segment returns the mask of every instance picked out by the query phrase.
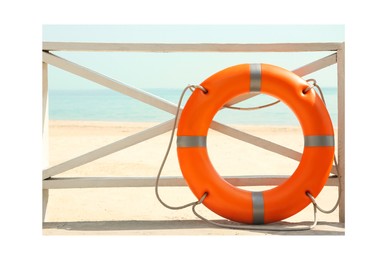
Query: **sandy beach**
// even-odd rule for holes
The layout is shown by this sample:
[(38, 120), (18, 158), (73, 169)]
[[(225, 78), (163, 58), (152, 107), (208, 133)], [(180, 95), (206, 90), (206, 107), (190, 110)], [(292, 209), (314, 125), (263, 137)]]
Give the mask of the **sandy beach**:
[[(338, 209), (330, 214), (317, 213), (318, 223), (314, 230), (297, 232), (249, 231), (217, 228), (202, 221), (193, 214), (190, 208), (176, 211), (165, 208), (157, 201), (153, 187), (144, 188), (50, 189), (43, 231), (43, 235), (265, 235), (270, 234), (317, 235), (344, 235), (344, 224), (339, 223)], [(158, 123), (94, 122), (72, 121), (50, 121), (49, 134), (49, 165), (53, 166), (102, 146), (116, 141), (154, 125)], [(214, 131), (210, 130), (208, 137), (208, 150), (212, 163), (221, 175), (279, 175), (292, 174), (298, 165), (298, 162), (264, 150)], [(170, 132), (164, 134), (92, 162), (60, 174), (57, 177), (131, 176), (139, 176), (156, 177), (168, 144)], [(280, 144), (300, 152), (303, 148), (303, 136), (299, 127), (276, 126), (249, 126), (237, 125), (238, 129)], [(160, 195), (168, 204), (179, 205), (197, 200), (187, 187), (160, 187)], [(304, 225), (310, 225), (313, 220), (313, 207), (309, 205), (306, 209), (278, 224), (289, 226), (300, 222)], [(316, 200), (322, 208), (331, 208), (337, 200), (337, 187), (326, 186)], [(175, 138), (171, 151), (162, 176), (181, 176), (176, 153)], [(201, 206), (197, 210), (208, 219), (223, 221), (220, 217)], [(242, 187), (251, 190), (263, 190), (271, 187)]]

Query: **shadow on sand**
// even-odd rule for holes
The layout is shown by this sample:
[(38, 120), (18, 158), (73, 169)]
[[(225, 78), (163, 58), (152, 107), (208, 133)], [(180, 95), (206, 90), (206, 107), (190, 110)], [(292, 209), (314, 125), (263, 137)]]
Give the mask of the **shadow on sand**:
[[(219, 228), (200, 220), (127, 220), (125, 221), (88, 221), (66, 222), (47, 222), (43, 223), (43, 229), (59, 229), (77, 231), (115, 231), (154, 230), (171, 230), (194, 229), (199, 229), (203, 231), (202, 234), (206, 233), (202, 230)], [(344, 224), (335, 222), (327, 222), (321, 221), (313, 230), (299, 231), (268, 231), (250, 230), (248, 231), (266, 234), (279, 235), (345, 235)], [(275, 224), (279, 227), (283, 227), (287, 228), (296, 227), (297, 223), (286, 222), (282, 221)], [(311, 225), (311, 222), (298, 222), (298, 227)], [(224, 220), (216, 220), (215, 222), (223, 224), (228, 222)]]

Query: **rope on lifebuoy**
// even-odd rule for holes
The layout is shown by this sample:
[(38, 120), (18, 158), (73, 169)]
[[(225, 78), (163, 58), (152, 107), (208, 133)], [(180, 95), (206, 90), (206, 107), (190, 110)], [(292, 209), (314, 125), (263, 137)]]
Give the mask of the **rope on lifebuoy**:
[[(238, 223), (236, 224), (224, 224), (211, 221), (198, 214), (195, 209), (198, 205), (202, 204), (208, 193), (204, 193), (204, 195), (197, 201), (188, 203), (184, 205), (180, 206), (171, 206), (164, 202), (161, 198), (158, 190), (159, 182), (162, 172), (170, 151), (179, 115), (182, 101), (187, 90), (189, 89), (192, 91), (196, 89), (200, 89), (203, 93), (207, 93), (207, 90), (203, 87), (199, 85), (188, 85), (182, 92), (179, 99), (173, 127), (172, 129), (170, 138), (165, 155), (163, 159), (156, 178), (155, 189), (155, 193), (157, 198), (162, 205), (169, 209), (176, 210), (186, 208), (192, 206), (192, 210), (195, 215), (202, 220), (212, 225), (223, 228), (250, 230), (275, 231), (304, 231), (313, 229), (317, 224), (317, 209), (325, 213), (331, 213), (338, 207), (339, 197), (336, 204), (331, 210), (327, 211), (322, 210), (317, 204), (314, 197), (308, 192), (306, 194), (310, 199), (313, 205), (314, 211), (314, 220), (312, 225), (301, 227), (289, 227), (274, 225), (261, 226), (257, 225), (246, 225)], [(317, 87), (319, 90), (324, 102), (323, 94), (320, 88), (315, 81), (313, 87)], [(335, 165), (338, 170), (336, 159), (335, 157)], [(306, 92), (310, 90), (312, 88), (308, 88)], [(340, 191), (339, 194), (340, 197)]]

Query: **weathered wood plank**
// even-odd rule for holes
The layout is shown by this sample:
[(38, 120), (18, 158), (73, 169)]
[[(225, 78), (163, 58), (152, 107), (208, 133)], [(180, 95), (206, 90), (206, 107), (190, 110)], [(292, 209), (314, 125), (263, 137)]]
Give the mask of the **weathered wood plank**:
[(69, 72), (76, 75), (89, 80), (116, 91), (131, 97), (145, 103), (170, 113), (175, 114), (176, 112), (176, 105), (168, 101), (144, 91), (130, 86), (89, 69), (67, 60), (55, 55), (43, 51), (43, 61), (47, 63)]
[(337, 54), (335, 53), (328, 56), (322, 58), (310, 63), (303, 66), (297, 69), (293, 70), (293, 72), (297, 75), (301, 76), (301, 77), (312, 73), (327, 67), (336, 63), (337, 61)]
[(181, 43), (104, 43), (82, 42), (43, 42), (43, 50), (48, 51), (97, 51), (108, 52), (112, 51), (121, 52), (300, 52), (323, 51), (336, 51), (341, 48), (342, 43), (333, 42), (313, 43), (245, 43), (241, 44), (233, 43), (193, 43), (189, 44)]
[[(223, 124), (213, 121), (211, 124), (210, 128), (237, 139), (251, 144), (268, 151), (276, 153), (294, 160), (300, 161), (302, 154), (294, 150), (272, 142), (256, 136), (241, 131)], [(332, 165), (331, 173), (337, 174), (336, 166)]]
[[(43, 181), (43, 189), (57, 189), (80, 188), (96, 188), (100, 187), (104, 188), (123, 187), (154, 187), (156, 182), (156, 177), (77, 177), (71, 178), (50, 178)], [(266, 176), (262, 175), (263, 176), (227, 176), (223, 178), (234, 186), (261, 186), (278, 185), (285, 181), (290, 176), (284, 176), (274, 175)], [(166, 186), (170, 187), (187, 186), (186, 182), (183, 177), (169, 176), (167, 177), (161, 177), (159, 181), (159, 186)], [(337, 178), (329, 178), (326, 184), (328, 186), (337, 186), (338, 180)]]
[[(300, 67), (292, 71), (293, 72), (297, 75), (301, 77), (302, 77), (315, 72), (322, 69), (334, 64), (337, 62), (337, 57), (336, 53), (330, 55)], [(247, 93), (236, 97), (231, 100), (225, 105), (230, 106), (256, 96), (260, 94), (258, 93)]]
[(131, 146), (159, 135), (171, 130), (173, 128), (173, 124), (174, 120), (170, 120), (153, 127), (152, 127), (128, 137), (124, 138), (120, 140), (97, 149), (62, 163), (51, 167), (43, 171), (43, 179), (45, 179), (74, 168), (80, 166), (98, 159)]
[[(45, 168), (49, 166), (49, 148), (48, 150), (49, 142), (49, 134), (48, 136), (49, 130), (48, 132), (49, 127), (48, 106), (48, 64), (43, 62), (42, 63), (42, 124), (43, 158), (43, 167), (46, 167)], [(42, 192), (42, 221), (44, 221), (48, 203), (49, 194), (49, 190), (47, 189), (43, 189)]]
[(48, 64), (44, 62), (42, 62), (42, 128), (43, 150), (43, 165), (44, 167), (48, 167), (49, 163), (48, 140), (49, 119), (48, 112)]
[(289, 148), (280, 145), (253, 135), (241, 131), (220, 123), (216, 122), (212, 122), (210, 127), (214, 130), (218, 131), (232, 137), (257, 146), (266, 150), (276, 153), (280, 154), (294, 160), (300, 161), (302, 154)]
[(42, 191), (42, 205), (43, 203), (42, 208), (42, 222), (44, 222), (47, 209), (48, 202), (49, 198), (49, 189), (47, 188), (43, 188)]
[(340, 223), (345, 223), (345, 50), (344, 45), (337, 53), (337, 64), (338, 86), (338, 159), (338, 165), (340, 186), (339, 219)]

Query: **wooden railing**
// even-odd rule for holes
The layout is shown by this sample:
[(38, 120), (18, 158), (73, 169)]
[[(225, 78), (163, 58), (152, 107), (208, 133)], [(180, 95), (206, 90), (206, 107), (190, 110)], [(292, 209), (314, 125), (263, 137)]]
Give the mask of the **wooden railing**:
[[(336, 186), (340, 189), (339, 222), (345, 222), (345, 116), (345, 64), (344, 43), (288, 43), (266, 44), (183, 44), (117, 43), (88, 43), (66, 42), (43, 42), (43, 134), (45, 157), (45, 168), (43, 172), (43, 220), (45, 215), (48, 199), (48, 189), (75, 188), (121, 187), (147, 187), (155, 185), (155, 178), (151, 177), (87, 177), (55, 178), (59, 174), (80, 166), (162, 134), (173, 129), (173, 120), (169, 120), (130, 136), (59, 164), (52, 166), (48, 166), (48, 65), (54, 66), (91, 81), (175, 115), (177, 105), (142, 90), (135, 88), (58, 56), (58, 51), (123, 52), (255, 52), (323, 52), (330, 51), (332, 54), (297, 68), (293, 72), (301, 77), (335, 64), (337, 65), (338, 106), (337, 141), (337, 149), (338, 169), (333, 165), (331, 173), (339, 174), (338, 178), (329, 178), (327, 185)], [(300, 161), (301, 153), (280, 145), (238, 130), (213, 120), (211, 128), (227, 135), (295, 160)], [(249, 177), (239, 176), (224, 178), (229, 182), (237, 186), (278, 185), (289, 176), (255, 176)], [(182, 177), (162, 177), (159, 183), (162, 186), (185, 186), (186, 184)], [(252, 93), (233, 99), (229, 104), (233, 104), (257, 95)]]

